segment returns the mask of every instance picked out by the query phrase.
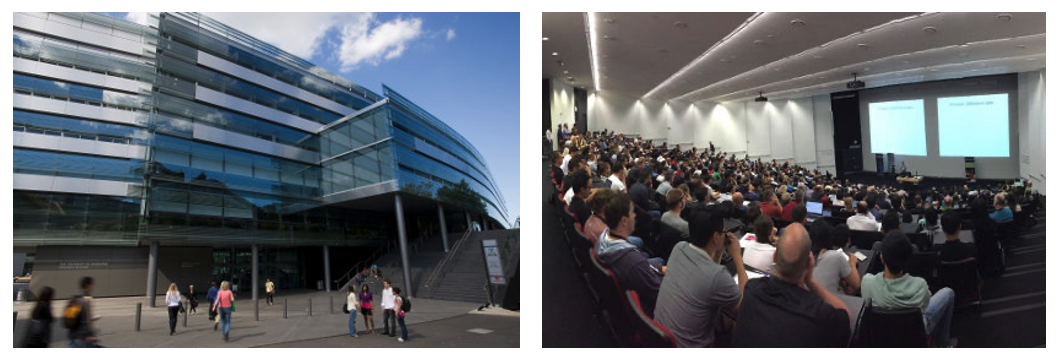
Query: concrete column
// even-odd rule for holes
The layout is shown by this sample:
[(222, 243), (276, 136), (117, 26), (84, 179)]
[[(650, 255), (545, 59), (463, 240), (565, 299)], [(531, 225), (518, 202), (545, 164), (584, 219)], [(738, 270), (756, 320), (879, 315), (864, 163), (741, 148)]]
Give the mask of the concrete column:
[(146, 291), (148, 307), (155, 307), (157, 277), (158, 259), (158, 242), (151, 242), (150, 247), (148, 262), (147, 287)]
[(410, 279), (410, 273), (408, 249), (406, 235), (405, 222), (400, 194), (395, 194), (395, 207), (397, 219), (400, 252), (402, 263), (404, 286), (405, 286), (404, 293), (409, 297), (413, 297), (412, 291), (412, 285)]
[(329, 250), (329, 246), (324, 244), (323, 248), (324, 256), (323, 254), (324, 260), (324, 273), (325, 287), (324, 287), (327, 292), (331, 291), (331, 282), (330, 269)]
[(440, 224), (440, 228), (442, 240), (443, 248), (445, 253), (449, 252), (449, 246), (447, 232), (444, 210), (442, 204), (438, 203), (438, 213)]
[(251, 268), (252, 272), (251, 276), (252, 286), (251, 284), (252, 294), (252, 299), (255, 303), (258, 300), (259, 266), (258, 256), (259, 252), (259, 245), (253, 243), (252, 248), (252, 253)]
[(465, 214), (467, 225), (467, 230), (472, 229), (472, 224), (471, 217), (469, 213), (470, 212), (465, 212)]

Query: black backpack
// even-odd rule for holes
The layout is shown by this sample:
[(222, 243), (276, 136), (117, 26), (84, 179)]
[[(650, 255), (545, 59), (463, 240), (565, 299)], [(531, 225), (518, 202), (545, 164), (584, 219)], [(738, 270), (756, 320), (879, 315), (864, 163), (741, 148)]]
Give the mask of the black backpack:
[(411, 308), (411, 302), (405, 297), (401, 296), (402, 305), (401, 306), (400, 310), (406, 313), (406, 312), (410, 312)]

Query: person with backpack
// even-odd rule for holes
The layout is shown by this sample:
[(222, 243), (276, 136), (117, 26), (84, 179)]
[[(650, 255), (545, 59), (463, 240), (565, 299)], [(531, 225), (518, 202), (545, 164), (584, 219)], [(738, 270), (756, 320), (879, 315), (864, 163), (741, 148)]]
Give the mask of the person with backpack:
[(357, 338), (359, 337), (356, 331), (356, 319), (360, 305), (358, 300), (359, 296), (356, 292), (355, 284), (349, 284), (347, 292), (347, 302), (345, 306), (344, 312), (349, 314), (349, 320), (348, 322), (350, 337)]
[(83, 277), (80, 281), (80, 285), (82, 293), (71, 299), (64, 311), (64, 326), (69, 330), (68, 335), (70, 348), (82, 348), (97, 347), (98, 340), (90, 323), (95, 320), (92, 316), (91, 301), (90, 295), (93, 285), (93, 277)]
[(396, 318), (401, 330), (401, 337), (397, 338), (399, 342), (406, 342), (408, 337), (405, 321), (406, 312), (410, 312), (411, 302), (402, 296), (401, 294), (400, 288), (394, 287), (392, 290), (395, 303), (395, 308), (397, 311)]
[(23, 341), (23, 347), (30, 348), (44, 348), (48, 347), (51, 341), (51, 333), (53, 317), (52, 313), (51, 302), (54, 291), (51, 287), (44, 287), (41, 291), (31, 317), (31, 324)]

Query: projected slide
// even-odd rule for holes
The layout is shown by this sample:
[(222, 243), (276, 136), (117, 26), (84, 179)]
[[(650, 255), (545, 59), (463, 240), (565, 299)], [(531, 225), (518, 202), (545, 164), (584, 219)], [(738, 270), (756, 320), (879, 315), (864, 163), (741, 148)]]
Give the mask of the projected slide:
[(922, 99), (911, 100), (894, 101), (869, 104), (869, 113), (871, 153), (892, 153), (901, 155), (920, 156), (927, 156), (924, 111), (924, 103)]
[(1009, 157), (1009, 127), (1008, 94), (990, 94), (973, 96), (940, 98), (937, 101), (940, 156), (962, 157), (966, 156), (989, 157)]

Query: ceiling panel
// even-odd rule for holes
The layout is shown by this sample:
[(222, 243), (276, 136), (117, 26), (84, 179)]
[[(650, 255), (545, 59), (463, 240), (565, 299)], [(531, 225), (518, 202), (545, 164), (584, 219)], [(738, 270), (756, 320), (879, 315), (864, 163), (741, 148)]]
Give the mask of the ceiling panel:
[[(578, 86), (593, 88), (592, 82), (590, 62), (584, 19), (585, 13), (543, 13), (542, 19), (543, 25), (543, 33), (541, 38), (543, 52), (542, 56), (543, 72), (543, 79), (556, 78)], [(543, 42), (543, 37), (549, 39)]]

